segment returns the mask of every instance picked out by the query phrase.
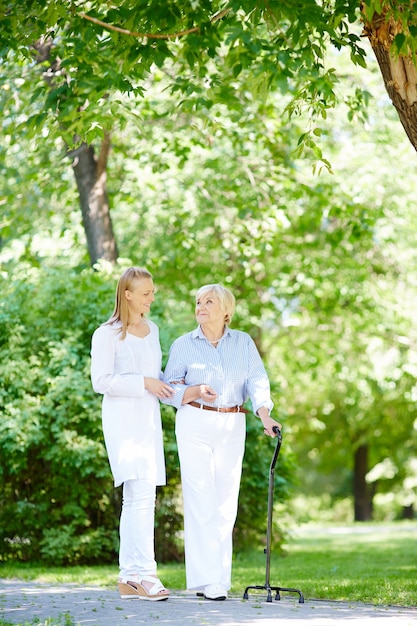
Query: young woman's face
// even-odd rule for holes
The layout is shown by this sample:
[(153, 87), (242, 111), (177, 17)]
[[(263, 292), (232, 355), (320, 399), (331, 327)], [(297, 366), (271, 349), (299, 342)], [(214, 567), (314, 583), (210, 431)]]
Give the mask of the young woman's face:
[(135, 313), (143, 315), (149, 312), (154, 299), (155, 289), (152, 279), (148, 278), (139, 278), (134, 280), (131, 286), (131, 289), (125, 291), (125, 296), (128, 301), (129, 308)]

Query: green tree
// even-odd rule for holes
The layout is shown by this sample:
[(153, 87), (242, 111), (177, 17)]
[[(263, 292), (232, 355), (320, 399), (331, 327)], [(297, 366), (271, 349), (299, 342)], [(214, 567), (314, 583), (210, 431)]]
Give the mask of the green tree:
[[(270, 2), (190, 2), (183, 0), (166, 3), (139, 3), (126, 0), (112, 8), (99, 2), (75, 3), (70, 0), (35, 2), (2, 0), (0, 7), (3, 28), (0, 37), (3, 68), (20, 67), (19, 81), (5, 80), (3, 94), (3, 116), (13, 136), (16, 132), (43, 133), (51, 139), (61, 137), (72, 158), (91, 264), (102, 258), (114, 262), (118, 255), (109, 208), (106, 179), (110, 137), (113, 131), (124, 127), (132, 111), (130, 99), (134, 100), (137, 111), (141, 108), (138, 101), (153, 83), (156, 67), (164, 70), (174, 99), (186, 110), (210, 111), (214, 103), (224, 103), (229, 108), (242, 110), (248, 92), (256, 99), (265, 99), (269, 93), (280, 92), (286, 99), (281, 109), (294, 116), (305, 110), (315, 119), (323, 119), (338, 100), (336, 88), (339, 72), (328, 64), (329, 49), (349, 49), (353, 64), (365, 65), (366, 52), (357, 33), (362, 18), (379, 62), (384, 54), (392, 74), (383, 73), (387, 87), (412, 143), (414, 123), (411, 91), (413, 65), (410, 61), (414, 48), (414, 9), (397, 2), (348, 1), (317, 4), (311, 0), (296, 3)], [(316, 142), (314, 125), (302, 132), (299, 149), (312, 148), (319, 160), (323, 158)], [(353, 108), (362, 107), (363, 94), (358, 90), (352, 101)], [(20, 103), (25, 92), (29, 104), (24, 112)]]
[(12, 3), (2, 0), (1, 11), (3, 26), (2, 47), (4, 59), (21, 58), (27, 73), (24, 80), (34, 76), (31, 49), (40, 42), (52, 42), (48, 58), (49, 88), (35, 79), (37, 110), (29, 117), (29, 123), (37, 126), (59, 120), (60, 126), (54, 128), (60, 137), (63, 132), (70, 145), (75, 135), (88, 143), (112, 127), (115, 113), (123, 111), (123, 103), (117, 96), (123, 93), (142, 95), (154, 67), (176, 70), (171, 79), (172, 89), (195, 105), (217, 101), (236, 101), (236, 78), (241, 75), (250, 79), (253, 93), (259, 95), (266, 90), (280, 88), (321, 111), (333, 101), (333, 72), (325, 69), (322, 62), (328, 44), (351, 48), (353, 61), (362, 62), (365, 55), (359, 44), (360, 38), (349, 31), (349, 23), (358, 18), (358, 3), (353, 1), (318, 5), (311, 0), (305, 0), (296, 4), (277, 2), (211, 2), (204, 0), (194, 3), (183, 0), (162, 4), (127, 0), (112, 8), (99, 2), (28, 2), (24, 0)]
[[(356, 520), (372, 517), (374, 497), (391, 491), (391, 506), (400, 516), (401, 506), (416, 500), (415, 471), (411, 469), (416, 441), (414, 308), (415, 304), (415, 228), (412, 183), (414, 176), (413, 152), (397, 131), (395, 113), (375, 82), (366, 82), (384, 115), (370, 114), (366, 127), (341, 127), (330, 114), (322, 138), (334, 167), (335, 176), (323, 171), (317, 188), (323, 195), (299, 210), (299, 224), (305, 223), (304, 236), (296, 229), (299, 245), (282, 250), (293, 270), (283, 275), (278, 283), (284, 296), (277, 304), (282, 315), (281, 325), (270, 338), (277, 357), (278, 371), (288, 372), (289, 384), (282, 374), (283, 403), (289, 411), (294, 446), (300, 465), (300, 478), (307, 492), (331, 494), (335, 499), (355, 493), (354, 508)], [(288, 241), (292, 243), (296, 240), (289, 234)]]
[[(412, 102), (417, 75), (412, 60), (416, 45), (416, 10), (413, 3), (405, 5), (397, 0), (336, 0), (322, 3), (306, 0), (296, 3), (274, 1), (264, 2), (234, 1), (222, 2), (177, 0), (164, 3), (123, 1), (115, 7), (98, 2), (73, 2), (69, 0), (36, 2), (2, 0), (0, 11), (2, 22), (1, 50), (4, 61), (22, 59), (25, 72), (23, 80), (32, 82), (34, 111), (29, 117), (29, 124), (38, 127), (58, 121), (55, 131), (71, 145), (75, 136), (89, 144), (112, 128), (115, 114), (124, 117), (120, 94), (142, 95), (155, 66), (168, 70), (173, 67), (172, 90), (198, 106), (216, 101), (236, 102), (237, 77), (250, 78), (251, 90), (257, 97), (276, 90), (293, 95), (292, 111), (304, 106), (321, 117), (337, 100), (334, 88), (338, 77), (336, 69), (327, 66), (329, 48), (348, 49), (354, 64), (364, 65), (366, 54), (357, 31), (361, 23), (375, 51), (389, 93), (414, 146)], [(43, 87), (33, 72), (33, 50), (40, 45), (49, 46), (47, 76), (50, 88)]]

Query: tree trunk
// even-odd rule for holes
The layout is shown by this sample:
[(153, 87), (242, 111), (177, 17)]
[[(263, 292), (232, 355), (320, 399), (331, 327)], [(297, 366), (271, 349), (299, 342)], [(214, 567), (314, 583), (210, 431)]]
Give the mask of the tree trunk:
[[(113, 231), (106, 187), (106, 174), (108, 158), (110, 147), (110, 133), (105, 133), (98, 160), (96, 157), (93, 146), (84, 144), (72, 151), (68, 151), (68, 156), (73, 158), (73, 168), (79, 195), (83, 222), (91, 265), (95, 264), (100, 259), (106, 260), (112, 263), (116, 262), (118, 255), (117, 247)], [(33, 48), (37, 62), (42, 63), (50, 61), (51, 51), (53, 44), (52, 38), (46, 37), (34, 43)], [(50, 66), (48, 72), (44, 72), (43, 76), (48, 85), (52, 85), (55, 72), (62, 72), (59, 60), (54, 60)]]
[(386, 89), (392, 102), (398, 113), (401, 122), (412, 145), (417, 151), (417, 70), (411, 55), (395, 58), (392, 52), (392, 46), (395, 36), (402, 32), (402, 25), (391, 17), (387, 19), (386, 12), (381, 14), (374, 14), (370, 22), (364, 19), (364, 35), (368, 37), (380, 68)]
[(414, 505), (412, 504), (408, 504), (410, 505), (404, 505), (402, 515), (402, 519), (413, 520), (415, 517), (414, 509)]
[(368, 521), (372, 519), (372, 496), (370, 488), (366, 481), (366, 475), (368, 471), (368, 445), (362, 445), (357, 448), (354, 457), (354, 471), (353, 484), (354, 506), (354, 521)]
[(69, 156), (74, 156), (73, 167), (79, 194), (84, 229), (86, 234), (88, 250), (92, 266), (100, 259), (115, 263), (118, 257), (118, 253), (112, 226), (110, 211), (106, 187), (106, 171), (110, 142), (109, 135), (106, 134), (103, 140), (99, 157), (96, 158), (93, 146), (83, 144)]

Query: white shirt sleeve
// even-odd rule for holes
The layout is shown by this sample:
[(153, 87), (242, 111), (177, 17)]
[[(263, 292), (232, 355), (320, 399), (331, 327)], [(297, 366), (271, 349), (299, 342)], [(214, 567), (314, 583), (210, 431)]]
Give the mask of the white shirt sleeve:
[(121, 346), (124, 342), (120, 340), (117, 333), (114, 328), (105, 325), (98, 328), (94, 333), (92, 338), (91, 355), (91, 377), (93, 389), (98, 393), (113, 396), (138, 397), (143, 396), (145, 390), (144, 383), (144, 375), (134, 372), (134, 364), (129, 363), (129, 359), (125, 359), (117, 367), (116, 362), (116, 358)]

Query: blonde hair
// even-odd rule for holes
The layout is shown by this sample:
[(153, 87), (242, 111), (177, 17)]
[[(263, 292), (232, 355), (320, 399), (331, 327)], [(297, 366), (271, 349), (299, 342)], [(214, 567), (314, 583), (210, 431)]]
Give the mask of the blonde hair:
[(235, 298), (231, 291), (222, 285), (223, 284), (211, 284), (205, 285), (199, 288), (196, 294), (196, 301), (208, 292), (212, 292), (219, 302), (220, 306), (225, 314), (225, 324), (229, 324), (231, 322), (235, 309)]
[(125, 295), (125, 290), (132, 290), (132, 287), (135, 280), (145, 278), (152, 279), (152, 274), (147, 269), (138, 267), (128, 267), (119, 278), (116, 290), (115, 304), (113, 312), (106, 324), (121, 323), (120, 334), (121, 332), (121, 339), (125, 339), (127, 331), (129, 310), (127, 301)]

